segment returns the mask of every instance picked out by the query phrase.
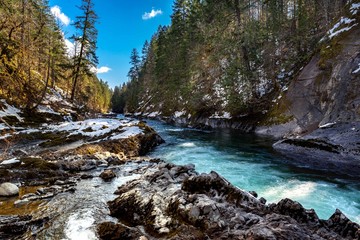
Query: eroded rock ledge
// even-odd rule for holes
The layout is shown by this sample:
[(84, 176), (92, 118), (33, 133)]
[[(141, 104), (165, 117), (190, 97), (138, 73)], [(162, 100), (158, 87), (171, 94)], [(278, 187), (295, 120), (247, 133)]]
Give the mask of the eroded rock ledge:
[(297, 202), (287, 199), (282, 199), (279, 203), (266, 205), (264, 199), (258, 199), (248, 192), (238, 189), (215, 172), (200, 175), (194, 171), (194, 165), (180, 166), (168, 163), (160, 163), (155, 167), (149, 168), (140, 179), (134, 180), (120, 187), (116, 193), (120, 196), (108, 203), (112, 216), (119, 219), (119, 223), (106, 222), (98, 225), (98, 233), (101, 239), (250, 239), (360, 239), (359, 225), (352, 222), (338, 210), (327, 220), (320, 220), (314, 210), (305, 209)]

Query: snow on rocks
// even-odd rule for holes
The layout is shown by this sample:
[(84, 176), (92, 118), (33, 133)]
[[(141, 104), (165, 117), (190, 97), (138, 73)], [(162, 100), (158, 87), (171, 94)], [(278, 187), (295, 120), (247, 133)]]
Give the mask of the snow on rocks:
[(230, 113), (228, 112), (223, 112), (222, 115), (217, 112), (216, 112), (211, 116), (208, 118), (217, 119), (230, 119), (232, 118)]
[(48, 113), (58, 115), (60, 115), (60, 113), (56, 112), (48, 105), (39, 105), (37, 109), (38, 111), (39, 112), (44, 113)]
[[(157, 110), (156, 112), (152, 112), (147, 116), (150, 118), (154, 118), (160, 115), (160, 114)], [(136, 117), (136, 112), (135, 115)]]
[(186, 111), (182, 110), (184, 111), (177, 111), (174, 113), (174, 117), (177, 118), (184, 116), (186, 113)]
[[(348, 31), (354, 27), (355, 26), (359, 24), (357, 23), (353, 24), (351, 23), (356, 22), (356, 19), (350, 19), (345, 17), (341, 17), (341, 18), (333, 27), (333, 28), (328, 31), (328, 37), (331, 39), (336, 36), (343, 32)], [(342, 26), (347, 26), (345, 27), (339, 28)]]
[(20, 163), (20, 160), (16, 159), (17, 158), (13, 158), (11, 159), (5, 160), (1, 162), (0, 161), (0, 165), (9, 165), (13, 164)]
[[(16, 117), (21, 123), (23, 120), (23, 119), (19, 114), (21, 111), (17, 108), (10, 105), (3, 99), (1, 99), (0, 102), (1, 103), (0, 106), (2, 105), (6, 108), (2, 109), (0, 107), (0, 118), (2, 118), (8, 116), (12, 116)], [(0, 127), (1, 129), (1, 125)]]
[(135, 126), (130, 126), (132, 127), (126, 127), (122, 129), (125, 130), (125, 131), (118, 134), (112, 134), (114, 135), (110, 137), (110, 140), (114, 140), (127, 138), (133, 136), (140, 134), (144, 133), (143, 132), (139, 127)]
[(353, 71), (353, 72), (351, 73), (356, 74), (360, 72), (360, 62), (358, 65), (358, 68)]
[[(96, 119), (88, 119), (83, 121), (71, 122), (63, 122), (56, 124), (44, 124), (37, 128), (20, 129), (12, 134), (16, 134), (16, 135), (23, 134), (39, 133), (64, 132), (69, 136), (80, 135), (85, 137), (98, 139), (105, 140), (113, 140), (127, 138), (138, 134), (142, 134), (143, 132), (138, 125), (140, 121), (134, 120), (125, 120), (102, 118)], [(7, 134), (0, 137), (2, 139), (13, 136), (11, 134)]]
[(360, 3), (353, 3), (350, 8), (350, 11), (352, 15), (356, 15), (357, 14), (359, 9), (360, 9)]

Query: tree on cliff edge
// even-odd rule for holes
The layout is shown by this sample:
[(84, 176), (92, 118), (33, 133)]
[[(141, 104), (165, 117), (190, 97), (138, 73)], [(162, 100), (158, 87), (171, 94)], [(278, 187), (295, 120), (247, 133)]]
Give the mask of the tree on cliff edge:
[(91, 73), (90, 69), (98, 64), (98, 59), (96, 55), (97, 31), (95, 27), (96, 22), (98, 18), (94, 10), (94, 5), (92, 0), (82, 0), (82, 5), (78, 8), (83, 11), (83, 16), (77, 16), (74, 25), (77, 30), (79, 34), (72, 37), (78, 47), (75, 51), (74, 59), (73, 84), (71, 94), (71, 100), (74, 101), (77, 88), (79, 80), (84, 74), (90, 75)]

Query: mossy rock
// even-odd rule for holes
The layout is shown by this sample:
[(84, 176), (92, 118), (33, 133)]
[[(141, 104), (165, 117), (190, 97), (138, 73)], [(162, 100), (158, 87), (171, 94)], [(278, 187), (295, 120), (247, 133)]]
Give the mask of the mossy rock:
[(146, 124), (146, 123), (141, 121), (138, 123), (138, 127), (143, 130), (144, 130), (145, 133), (155, 133), (155, 130), (147, 125)]
[(286, 99), (285, 95), (279, 103), (278, 103), (272, 107), (265, 117), (261, 122), (261, 125), (266, 126), (268, 126), (287, 123), (293, 120), (294, 116), (288, 115), (286, 113), (290, 105), (290, 102)]
[(88, 144), (81, 146), (75, 149), (74, 154), (85, 155), (92, 155), (96, 153), (105, 151), (101, 146), (93, 144)]
[(5, 116), (1, 118), (7, 123), (12, 126), (16, 125), (20, 123), (19, 119), (17, 117), (13, 116), (9, 115), (11, 116)]
[(52, 163), (41, 158), (24, 157), (26, 158), (22, 158), (19, 160), (23, 163), (21, 166), (22, 169), (35, 169), (48, 171), (49, 170), (58, 170), (59, 168), (58, 164)]
[(44, 147), (49, 147), (60, 146), (62, 145), (71, 143), (84, 139), (85, 137), (80, 134), (76, 134), (78, 135), (69, 135), (64, 137), (61, 135), (58, 137), (51, 139), (48, 141), (44, 142), (40, 144), (39, 145), (39, 146)]
[(61, 115), (48, 113), (44, 112), (45, 113), (33, 111), (28, 111), (24, 110), (23, 114), (24, 120), (25, 121), (21, 123), (21, 126), (37, 126), (40, 124), (48, 122), (58, 122), (63, 121), (63, 116)]

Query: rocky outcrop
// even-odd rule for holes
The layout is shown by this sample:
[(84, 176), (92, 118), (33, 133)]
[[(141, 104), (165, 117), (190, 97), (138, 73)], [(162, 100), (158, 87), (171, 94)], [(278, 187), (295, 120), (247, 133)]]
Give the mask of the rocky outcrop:
[(360, 166), (360, 122), (354, 122), (350, 123), (345, 123), (333, 124), (320, 128), (305, 136), (300, 138), (292, 138), (281, 140), (273, 145), (274, 149), (284, 154), (291, 159), (292, 163), (298, 165), (318, 170), (323, 170), (341, 175), (347, 175), (353, 178), (359, 178)]
[[(23, 186), (42, 186), (35, 191), (24, 195), (20, 195), (17, 199), (12, 199), (14, 208), (31, 206), (36, 202), (48, 200), (61, 193), (74, 192), (78, 181), (100, 175), (90, 171), (99, 168), (103, 169), (113, 165), (120, 165), (146, 154), (149, 151), (163, 142), (163, 140), (154, 130), (142, 123), (137, 123), (136, 125), (119, 127), (116, 131), (116, 135), (106, 135), (101, 139), (95, 139), (91, 138), (91, 143), (83, 145), (85, 140), (90, 140), (86, 136), (82, 137), (84, 141), (74, 147), (69, 149), (63, 148), (64, 143), (57, 135), (56, 138), (61, 140), (52, 143), (50, 148), (44, 148), (34, 156), (20, 157), (0, 162), (0, 182), (21, 182)], [(36, 234), (39, 229), (43, 228), (45, 221), (53, 220), (53, 215), (44, 216), (44, 219), (33, 219), (32, 215), (26, 216), (0, 216), (0, 239), (27, 239), (32, 234)], [(15, 186), (18, 191), (13, 191), (13, 186), (9, 184), (2, 184), (0, 187), (0, 196), (18, 195), (19, 189)], [(102, 172), (100, 176), (107, 182), (116, 176), (115, 171), (108, 169)], [(121, 238), (127, 235), (126, 231), (120, 234)], [(100, 131), (106, 129), (106, 127), (100, 126)], [(66, 150), (58, 151), (60, 147)], [(34, 135), (34, 142), (38, 135)], [(34, 216), (38, 215), (35, 209)], [(85, 170), (87, 174), (83, 174)]]
[(304, 209), (299, 203), (286, 198), (277, 204), (266, 205), (264, 200), (257, 199), (251, 194), (235, 187), (215, 172), (200, 175), (195, 172), (193, 165), (179, 166), (167, 163), (160, 163), (154, 168), (149, 168), (140, 179), (131, 181), (119, 188), (115, 193), (120, 196), (108, 203), (112, 216), (120, 220), (120, 224), (108, 223), (103, 223), (98, 226), (98, 233), (101, 239), (115, 239), (111, 236), (122, 236), (126, 239), (134, 239), (140, 236), (158, 239), (359, 239), (360, 235), (359, 225), (350, 221), (339, 210), (327, 221), (319, 219), (314, 210)]
[(38, 231), (40, 231), (49, 220), (49, 218), (47, 217), (35, 219), (30, 215), (25, 215), (19, 216), (21, 215), (17, 216), (0, 216), (0, 235), (1, 239), (14, 239), (14, 236), (23, 234), (29, 230), (30, 229), (31, 229), (32, 235), (35, 236)]
[(300, 71), (296, 78), (291, 81), (287, 91), (283, 95), (281, 99), (276, 105), (278, 117), (288, 117), (290, 121), (286, 123), (259, 127), (256, 131), (263, 134), (275, 134), (279, 136), (287, 136), (292, 135), (301, 136), (312, 132), (322, 125), (335, 122), (355, 122), (360, 121), (360, 94), (359, 96), (360, 83), (359, 79), (360, 71), (355, 71), (359, 68), (360, 58), (360, 28), (357, 23), (350, 31), (327, 41), (322, 42), (322, 46), (320, 51), (314, 55), (307, 65)]

